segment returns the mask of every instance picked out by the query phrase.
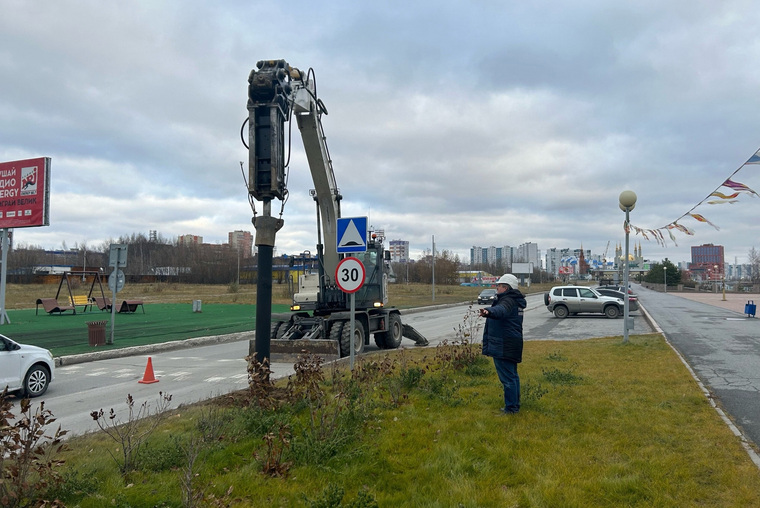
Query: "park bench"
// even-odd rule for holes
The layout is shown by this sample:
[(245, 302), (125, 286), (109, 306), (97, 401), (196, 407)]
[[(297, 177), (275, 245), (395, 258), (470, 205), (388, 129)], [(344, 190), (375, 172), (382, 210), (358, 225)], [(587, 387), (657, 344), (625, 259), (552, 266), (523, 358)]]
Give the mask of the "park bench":
[(41, 298), (36, 300), (36, 314), (38, 314), (39, 306), (42, 305), (46, 313), (51, 314), (57, 312), (59, 315), (66, 311), (71, 310), (76, 315), (76, 310), (75, 306), (71, 305), (60, 305), (55, 298)]
[(123, 300), (118, 310), (119, 313), (135, 313), (138, 306), (142, 308), (143, 313), (145, 313), (143, 302), (142, 300)]
[[(117, 307), (116, 309), (118, 313), (136, 313), (137, 307), (141, 307), (144, 314), (145, 312), (143, 302), (142, 300), (123, 300)], [(95, 297), (93, 299), (94, 303), (101, 311), (106, 310), (110, 311), (112, 307), (111, 301), (109, 298)]]
[(77, 295), (69, 298), (69, 302), (71, 306), (75, 307), (79, 306), (83, 306), (83, 312), (87, 312), (89, 306), (90, 310), (93, 304), (94, 303), (92, 299), (84, 295)]
[(101, 297), (94, 297), (93, 300), (95, 304), (101, 311), (106, 310), (111, 310), (111, 301), (109, 298)]

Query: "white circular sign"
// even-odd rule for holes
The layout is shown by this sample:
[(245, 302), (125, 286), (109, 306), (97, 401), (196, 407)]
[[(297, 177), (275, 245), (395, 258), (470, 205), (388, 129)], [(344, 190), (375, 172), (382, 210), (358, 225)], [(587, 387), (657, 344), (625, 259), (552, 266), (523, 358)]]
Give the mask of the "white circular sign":
[(354, 257), (347, 257), (340, 261), (336, 269), (335, 279), (338, 286), (343, 292), (350, 293), (356, 292), (363, 285), (365, 278), (365, 268), (361, 261)]

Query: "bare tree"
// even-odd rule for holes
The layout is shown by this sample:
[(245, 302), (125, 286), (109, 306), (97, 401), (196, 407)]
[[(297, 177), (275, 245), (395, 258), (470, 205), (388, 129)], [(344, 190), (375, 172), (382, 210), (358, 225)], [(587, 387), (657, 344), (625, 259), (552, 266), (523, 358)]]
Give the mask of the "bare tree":
[(760, 278), (760, 251), (756, 250), (753, 245), (748, 254), (748, 258), (751, 272), (750, 274), (752, 282), (757, 282)]

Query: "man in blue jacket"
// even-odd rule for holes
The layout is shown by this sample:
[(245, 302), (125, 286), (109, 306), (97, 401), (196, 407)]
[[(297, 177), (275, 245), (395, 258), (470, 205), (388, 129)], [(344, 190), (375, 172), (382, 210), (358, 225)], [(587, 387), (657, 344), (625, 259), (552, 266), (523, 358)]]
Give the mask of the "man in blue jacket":
[(479, 315), (486, 318), (483, 339), (482, 354), (493, 358), (496, 370), (504, 389), (504, 407), (502, 411), (506, 414), (513, 414), (518, 412), (520, 408), (520, 382), (516, 365), (522, 361), (523, 339), (523, 312), (527, 304), (524, 295), (519, 291), (517, 278), (512, 274), (504, 274), (497, 283), (497, 297), (490, 308), (480, 309)]

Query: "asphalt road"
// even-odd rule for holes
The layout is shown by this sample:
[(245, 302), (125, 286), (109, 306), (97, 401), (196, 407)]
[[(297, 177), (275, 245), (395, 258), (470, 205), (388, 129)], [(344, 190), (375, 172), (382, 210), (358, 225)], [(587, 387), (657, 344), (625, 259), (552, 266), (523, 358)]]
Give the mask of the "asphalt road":
[(667, 339), (682, 355), (701, 381), (740, 428), (746, 437), (756, 444), (760, 444), (760, 323), (757, 318), (748, 318), (743, 313), (743, 306), (737, 306), (735, 311), (692, 300), (674, 293), (665, 294), (637, 287), (636, 291), (646, 310), (662, 329)]
[[(45, 395), (34, 401), (45, 400), (45, 407), (53, 412), (59, 424), (72, 435), (95, 431), (98, 427), (88, 414), (101, 408), (108, 412), (112, 407), (123, 421), (126, 417), (126, 395), (132, 395), (138, 406), (145, 402), (155, 408), (160, 392), (172, 394), (172, 408), (247, 388), (247, 375), (245, 358), (248, 353), (248, 340), (238, 340), (169, 351), (142, 352), (136, 355), (71, 364), (65, 363), (56, 369), (56, 378)], [(579, 340), (595, 337), (622, 335), (622, 319), (611, 319), (601, 316), (570, 317), (559, 320), (546, 310), (542, 295), (528, 296), (528, 307), (525, 315), (524, 332), (526, 340)], [(403, 322), (413, 326), (430, 340), (430, 347), (434, 347), (443, 341), (461, 340), (468, 333), (477, 340), (481, 340), (483, 318), (475, 318), (475, 310), (479, 306), (459, 305), (406, 311), (403, 315)], [(293, 373), (292, 363), (275, 363), (271, 366), (275, 377), (283, 377)], [(153, 369), (153, 373), (158, 382), (150, 384), (138, 383), (144, 379), (149, 356)], [(642, 317), (633, 313), (637, 334), (651, 331)], [(402, 347), (417, 348), (412, 340), (403, 339)], [(366, 347), (367, 352), (378, 351), (373, 343)]]

